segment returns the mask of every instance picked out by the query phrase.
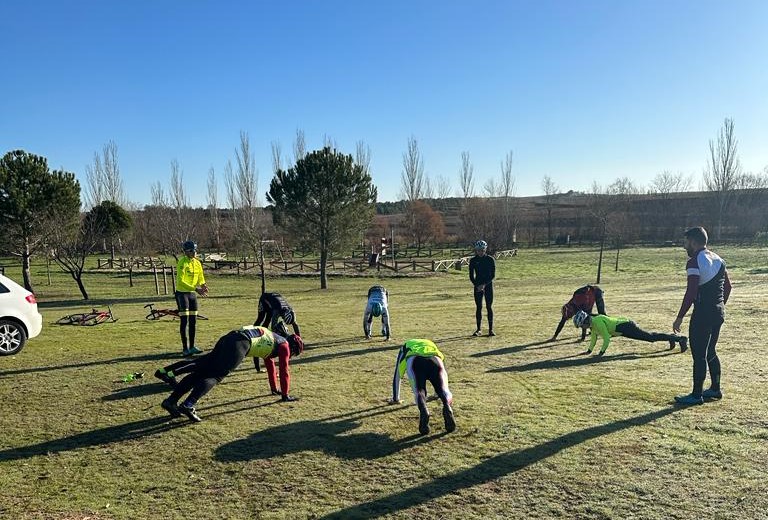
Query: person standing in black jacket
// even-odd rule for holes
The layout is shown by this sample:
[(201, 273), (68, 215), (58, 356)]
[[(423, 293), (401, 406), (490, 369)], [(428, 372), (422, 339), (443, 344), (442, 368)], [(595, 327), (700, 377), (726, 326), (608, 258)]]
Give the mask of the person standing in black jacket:
[(491, 256), (487, 255), (487, 250), (488, 244), (483, 240), (479, 240), (474, 244), (475, 256), (469, 261), (469, 277), (474, 287), (474, 296), (476, 307), (476, 330), (472, 336), (481, 336), (482, 308), (483, 298), (485, 300), (489, 331), (488, 336), (495, 336), (493, 329), (493, 312), (492, 308), (493, 298), (493, 280), (495, 277), (495, 259)]

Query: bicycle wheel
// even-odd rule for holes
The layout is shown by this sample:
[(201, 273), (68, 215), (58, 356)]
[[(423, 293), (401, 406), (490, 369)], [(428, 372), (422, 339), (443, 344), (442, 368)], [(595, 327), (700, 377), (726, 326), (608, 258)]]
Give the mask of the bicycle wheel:
[(198, 314), (197, 317), (198, 319), (203, 320), (209, 320), (209, 318), (201, 314)]
[(55, 323), (59, 325), (70, 325), (79, 324), (85, 316), (84, 314), (75, 314), (69, 315), (64, 316), (56, 321)]
[(150, 313), (145, 316), (145, 319), (150, 320), (157, 320), (161, 317), (160, 313), (154, 310), (153, 309)]

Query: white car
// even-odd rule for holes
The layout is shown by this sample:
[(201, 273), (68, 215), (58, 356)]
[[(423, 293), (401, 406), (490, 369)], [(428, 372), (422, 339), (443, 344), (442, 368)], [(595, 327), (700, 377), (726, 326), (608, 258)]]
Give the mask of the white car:
[(38, 311), (36, 298), (33, 294), (4, 275), (0, 274), (0, 356), (12, 355), (17, 353), (22, 349), (29, 338), (33, 338), (39, 335), (42, 329), (42, 316)]

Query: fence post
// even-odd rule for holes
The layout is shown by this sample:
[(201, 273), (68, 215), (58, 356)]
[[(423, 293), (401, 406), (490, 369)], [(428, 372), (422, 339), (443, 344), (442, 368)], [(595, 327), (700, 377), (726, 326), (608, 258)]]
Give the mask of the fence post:
[(432, 261), (432, 272), (435, 272), (436, 270), (436, 263), (433, 259)]
[(167, 286), (166, 269), (167, 268), (163, 267), (163, 282), (164, 294), (168, 294)]
[(152, 266), (152, 270), (154, 278), (156, 293), (158, 295), (160, 295), (159, 284), (156, 265), (155, 267), (154, 263)]

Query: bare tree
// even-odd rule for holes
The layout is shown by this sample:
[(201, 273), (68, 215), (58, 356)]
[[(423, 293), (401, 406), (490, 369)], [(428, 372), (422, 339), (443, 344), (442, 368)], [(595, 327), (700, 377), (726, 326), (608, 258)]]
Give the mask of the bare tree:
[(208, 190), (208, 206), (213, 244), (217, 249), (220, 247), (221, 229), (220, 215), (218, 205), (218, 191), (214, 168), (210, 167), (208, 174), (207, 186)]
[(425, 175), (424, 179), (423, 188), (423, 199), (435, 199), (435, 189), (431, 179), (429, 176)]
[(282, 169), (283, 165), (283, 158), (281, 145), (278, 140), (277, 142), (273, 141), (271, 145), (272, 165), (273, 173), (278, 171)]
[(370, 175), (371, 148), (362, 140), (358, 140), (356, 144), (355, 163), (360, 166), (361, 166), (366, 174)]
[(739, 177), (741, 173), (741, 167), (737, 152), (738, 143), (734, 134), (734, 123), (732, 119), (726, 118), (715, 141), (709, 140), (709, 156), (703, 179), (706, 189), (711, 192), (715, 202), (717, 212), (716, 233), (716, 239), (721, 238), (723, 221), (729, 206), (734, 190), (738, 188)]
[(105, 223), (96, 213), (90, 212), (81, 218), (79, 225), (75, 228), (65, 226), (55, 227), (51, 245), (53, 258), (63, 271), (69, 274), (76, 283), (84, 299), (88, 301), (89, 297), (83, 282), (83, 275), (87, 258), (95, 249), (103, 234)]
[(450, 197), (452, 186), (451, 188), (450, 180), (446, 177), (441, 175), (437, 175), (435, 185), (436, 197), (439, 199), (444, 199)]
[(86, 191), (86, 202), (89, 208), (97, 205), (107, 199), (123, 207), (127, 205), (122, 178), (120, 173), (117, 148), (116, 142), (109, 140), (103, 147), (101, 153), (95, 151), (93, 165), (86, 165), (86, 176), (88, 187)]
[(471, 162), (469, 152), (465, 151), (461, 155), (462, 163), (460, 173), (460, 185), (461, 195), (465, 200), (471, 198), (474, 194), (474, 168)]
[(553, 181), (549, 175), (545, 175), (541, 183), (541, 187), (544, 194), (544, 204), (547, 216), (547, 229), (548, 231), (547, 236), (548, 240), (546, 245), (550, 247), (552, 240), (552, 211), (555, 198), (559, 191), (559, 187)]
[(499, 196), (500, 188), (495, 178), (489, 178), (482, 187), (487, 197), (492, 198)]
[(338, 144), (335, 139), (333, 139), (330, 135), (326, 134), (324, 134), (323, 139), (323, 146), (326, 147), (333, 149), (338, 149)]
[(293, 145), (294, 158), (294, 162), (297, 162), (301, 159), (306, 155), (306, 145), (305, 136), (303, 130), (297, 128), (295, 139)]
[(408, 139), (407, 150), (403, 154), (403, 169), (401, 173), (401, 197), (408, 202), (419, 200), (424, 197), (424, 167), (423, 160), (416, 138), (412, 136)]
[(510, 150), (505, 157), (505, 158), (500, 165), (501, 172), (500, 195), (507, 198), (514, 196), (516, 185), (516, 178), (512, 175), (513, 161), (513, 151)]
[(517, 225), (513, 200), (516, 188), (516, 180), (512, 173), (513, 163), (513, 151), (510, 150), (500, 164), (501, 174), (501, 179), (499, 187), (500, 196), (502, 197), (502, 209), (504, 236), (504, 243), (513, 243), (517, 237), (515, 232)]
[(648, 193), (657, 195), (664, 200), (669, 199), (672, 194), (688, 191), (692, 184), (692, 180), (690, 176), (686, 176), (681, 172), (673, 173), (668, 170), (664, 170), (653, 178), (649, 187)]
[(240, 146), (236, 149), (237, 171), (233, 179), (229, 181), (228, 188), (231, 192), (236, 214), (236, 235), (240, 242), (246, 245), (259, 260), (262, 290), (263, 294), (266, 289), (263, 244), (266, 237), (267, 229), (264, 213), (259, 206), (258, 189), (258, 174), (255, 164), (255, 158), (251, 150), (249, 137), (247, 132), (240, 132)]

